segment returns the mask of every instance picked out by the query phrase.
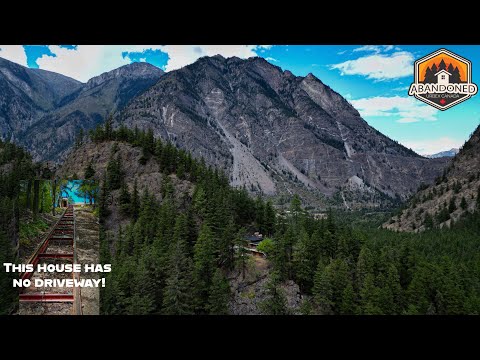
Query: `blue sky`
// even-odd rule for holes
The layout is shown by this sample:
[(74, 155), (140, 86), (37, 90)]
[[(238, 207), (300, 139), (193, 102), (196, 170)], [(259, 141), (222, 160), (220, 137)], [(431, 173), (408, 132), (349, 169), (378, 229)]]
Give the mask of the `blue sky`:
[(193, 62), (201, 56), (221, 54), (226, 57), (233, 56), (244, 58), (252, 56), (262, 56), (270, 62), (299, 76), (304, 76), (311, 72), (326, 84), (345, 97), (357, 108), (368, 123), (383, 133), (422, 154), (428, 154), (461, 146), (480, 122), (480, 95), (442, 112), (408, 96), (408, 87), (413, 79), (413, 64), (415, 60), (443, 47), (469, 59), (473, 65), (473, 82), (480, 86), (480, 46), (439, 44), (434, 46), (380, 45), (240, 45), (120, 45), (110, 46), (68, 45), (28, 46), (0, 45), (0, 56), (29, 67), (40, 68), (61, 73), (84, 82), (91, 77), (135, 61), (146, 61), (167, 71), (172, 71)]

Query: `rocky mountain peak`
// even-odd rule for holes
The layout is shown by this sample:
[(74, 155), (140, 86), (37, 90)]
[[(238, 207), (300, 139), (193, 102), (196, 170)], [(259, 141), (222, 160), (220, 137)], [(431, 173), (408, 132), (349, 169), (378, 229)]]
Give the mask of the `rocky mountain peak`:
[[(441, 173), (445, 160), (430, 160), (421, 157), (370, 127), (348, 101), (313, 75), (297, 77), (260, 57), (243, 59), (215, 56), (201, 58), (192, 64), (168, 73), (142, 95), (132, 101), (117, 119), (117, 124), (154, 130), (154, 134), (192, 152), (194, 156), (203, 157), (207, 163), (225, 170), (229, 174), (231, 183), (237, 186), (245, 186), (252, 192), (277, 195), (300, 192), (307, 204), (310, 200), (317, 205), (332, 201), (347, 208), (362, 206), (382, 206), (383, 199), (404, 199), (416, 189), (421, 182), (430, 182)], [(327, 195), (335, 200), (324, 200)], [(355, 179), (353, 187), (351, 179)]]
[(125, 65), (92, 78), (86, 83), (86, 88), (92, 88), (100, 85), (110, 80), (115, 79), (123, 79), (121, 80), (131, 79), (148, 78), (153, 76), (157, 76), (159, 77), (164, 74), (163, 70), (162, 70), (157, 67), (145, 62), (133, 62), (133, 63)]

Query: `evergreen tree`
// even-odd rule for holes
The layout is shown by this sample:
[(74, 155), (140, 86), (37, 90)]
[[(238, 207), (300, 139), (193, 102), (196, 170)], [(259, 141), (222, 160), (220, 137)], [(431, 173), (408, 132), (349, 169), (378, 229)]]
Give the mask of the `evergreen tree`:
[(312, 292), (313, 292), (314, 300), (316, 304), (319, 308), (321, 314), (333, 314), (333, 305), (334, 307), (333, 299), (332, 276), (329, 266), (325, 266), (321, 260), (317, 267), (317, 269), (314, 278), (314, 286)]
[(246, 274), (248, 262), (248, 257), (247, 242), (245, 239), (245, 229), (241, 228), (237, 233), (234, 241), (235, 253), (235, 262), (236, 266), (240, 271), (242, 275), (242, 280), (244, 280)]
[(225, 277), (221, 270), (217, 268), (213, 277), (212, 282), (210, 294), (208, 304), (208, 309), (210, 314), (215, 315), (225, 315), (229, 313), (228, 306), (230, 295), (230, 287), (228, 281)]
[(83, 144), (84, 138), (85, 137), (83, 128), (80, 128), (80, 129), (75, 140), (75, 148), (78, 148)]
[(131, 199), (130, 213), (134, 221), (138, 219), (140, 208), (139, 194), (138, 191), (137, 181), (135, 178), (134, 182), (134, 186)]
[(342, 301), (340, 307), (340, 314), (345, 315), (355, 315), (357, 311), (356, 308), (355, 297), (355, 293), (351, 282), (349, 281), (343, 292), (342, 297)]
[(192, 292), (193, 284), (193, 278), (192, 271), (193, 265), (190, 258), (186, 256), (187, 251), (186, 246), (187, 246), (184, 239), (179, 238), (173, 245), (169, 261), (169, 265), (168, 276), (166, 280), (166, 285), (163, 300), (163, 312), (168, 315), (189, 315), (194, 313), (194, 301)]
[(90, 161), (84, 171), (84, 179), (92, 179), (94, 177), (95, 173), (95, 171), (93, 167), (92, 161)]
[(267, 294), (267, 299), (260, 304), (260, 308), (264, 314), (271, 315), (288, 315), (289, 313), (287, 302), (285, 295), (283, 291), (279, 286), (280, 282), (280, 275), (274, 271), (270, 276), (270, 280), (268, 282), (266, 286)]
[(318, 262), (318, 258), (315, 244), (305, 229), (301, 234), (298, 243), (294, 246), (293, 258), (296, 282), (299, 284), (301, 291), (309, 293), (313, 285), (313, 278)]
[(360, 291), (360, 298), (361, 308), (362, 314), (369, 315), (377, 315), (382, 314), (382, 310), (378, 305), (378, 294), (379, 290), (375, 285), (374, 280), (375, 278), (373, 274), (369, 273), (366, 276), (362, 287)]
[(106, 173), (104, 173), (104, 177), (101, 188), (100, 192), (99, 203), (99, 218), (100, 224), (103, 224), (110, 213), (108, 209), (108, 198), (109, 192), (107, 180)]
[(272, 203), (269, 199), (265, 205), (264, 212), (264, 232), (266, 236), (272, 236), (274, 232), (276, 218), (276, 214), (274, 209), (273, 208)]
[(461, 78), (460, 73), (458, 67), (454, 67), (456, 68), (451, 73), (452, 75), (450, 77), (450, 83), (461, 83)]
[(446, 64), (444, 60), (445, 59), (442, 59), (439, 65), (438, 71), (442, 70), (446, 70)]
[(456, 209), (456, 202), (455, 204), (456, 200), (455, 197), (452, 197), (449, 203), (448, 211), (449, 213), (453, 213)]
[(463, 209), (461, 210), (466, 210), (468, 206), (468, 205), (464, 196), (463, 195), (461, 200), (460, 207)]
[(129, 192), (126, 183), (123, 183), (121, 189), (119, 198), (120, 210), (123, 214), (128, 216), (130, 214), (131, 210), (131, 197)]
[(213, 275), (215, 271), (216, 266), (214, 237), (211, 229), (207, 224), (203, 224), (200, 230), (199, 235), (194, 247), (194, 275), (197, 298), (197, 306), (201, 312), (205, 310), (205, 304), (207, 304)]
[(434, 224), (432, 216), (427, 212), (425, 214), (424, 221), (424, 225), (426, 229), (430, 229), (433, 228)]
[(357, 262), (356, 267), (356, 287), (359, 291), (364, 285), (367, 275), (373, 274), (374, 260), (372, 253), (368, 247), (363, 247), (360, 252)]

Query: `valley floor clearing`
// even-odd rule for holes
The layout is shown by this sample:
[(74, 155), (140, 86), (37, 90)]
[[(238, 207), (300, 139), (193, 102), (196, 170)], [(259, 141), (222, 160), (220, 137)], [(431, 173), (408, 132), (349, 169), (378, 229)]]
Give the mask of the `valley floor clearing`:
[(100, 279), (42, 279), (35, 279), (34, 287), (65, 287), (67, 288), (80, 287), (86, 288), (91, 287), (105, 287), (105, 278)]

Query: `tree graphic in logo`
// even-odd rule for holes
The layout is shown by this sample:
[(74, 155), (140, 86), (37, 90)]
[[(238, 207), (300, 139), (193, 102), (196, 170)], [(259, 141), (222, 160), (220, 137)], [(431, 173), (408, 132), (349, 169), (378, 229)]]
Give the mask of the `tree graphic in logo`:
[(431, 84), (444, 82), (441, 80), (448, 80), (448, 83), (462, 83), (460, 72), (457, 64), (454, 69), (452, 62), (447, 66), (445, 61), (443, 57), (438, 66), (434, 62), (431, 67), (427, 66), (422, 83), (429, 83)]

